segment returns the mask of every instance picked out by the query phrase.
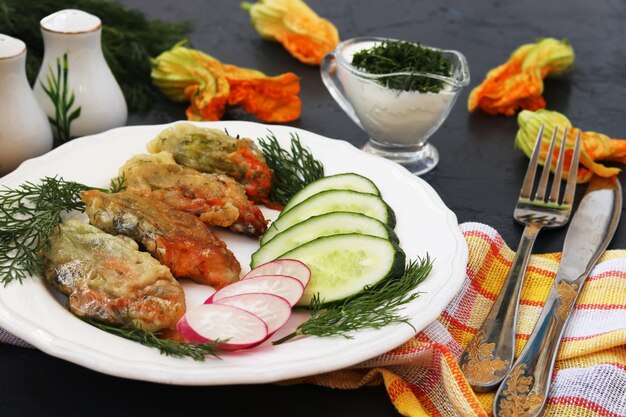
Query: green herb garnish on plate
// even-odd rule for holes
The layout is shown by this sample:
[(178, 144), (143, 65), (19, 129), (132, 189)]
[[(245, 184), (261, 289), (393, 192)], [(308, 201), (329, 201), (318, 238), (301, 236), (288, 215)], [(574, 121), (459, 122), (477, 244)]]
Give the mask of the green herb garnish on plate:
[(337, 304), (326, 305), (319, 297), (315, 297), (311, 303), (311, 318), (304, 322), (292, 333), (272, 343), (280, 344), (297, 336), (307, 335), (320, 337), (337, 336), (352, 338), (350, 333), (359, 330), (370, 328), (379, 329), (391, 324), (406, 323), (410, 325), (408, 317), (401, 315), (400, 307), (419, 297), (420, 292), (414, 292), (418, 285), (424, 281), (432, 270), (432, 262), (428, 255), (424, 258), (420, 258), (407, 264), (403, 274), (398, 278), (387, 280), (378, 285), (369, 287)]
[[(71, 181), (67, 181), (59, 177), (44, 177), (40, 183), (27, 182), (14, 189), (6, 188), (0, 188), (0, 281), (4, 286), (13, 281), (20, 282), (27, 277), (41, 273), (43, 262), (40, 252), (49, 242), (49, 238), (62, 220), (62, 215), (75, 210), (80, 212), (84, 211), (84, 204), (80, 198), (80, 194), (85, 191), (97, 188)], [(118, 178), (111, 181), (110, 189), (101, 191), (117, 192), (123, 189), (123, 178)]]
[(397, 90), (410, 91), (418, 91), (422, 93), (439, 93), (443, 88), (443, 82), (437, 79), (416, 74), (434, 74), (449, 77), (451, 73), (451, 63), (440, 51), (409, 42), (403, 41), (384, 41), (370, 48), (362, 50), (354, 54), (351, 65), (368, 73), (380, 75), (405, 72), (417, 75), (402, 75), (380, 78), (378, 82), (388, 88)]
[(145, 346), (155, 348), (159, 350), (161, 354), (178, 358), (188, 357), (196, 361), (204, 361), (206, 356), (212, 356), (218, 358), (220, 353), (219, 346), (224, 342), (220, 340), (204, 343), (178, 342), (172, 340), (159, 338), (156, 334), (140, 328), (121, 328), (105, 324), (89, 319), (83, 319), (84, 321), (104, 331), (132, 341), (137, 342)]
[(271, 132), (264, 138), (259, 138), (258, 142), (268, 165), (273, 171), (271, 191), (270, 192), (270, 200), (284, 205), (299, 191), (309, 184), (325, 176), (323, 164), (314, 157), (310, 150), (304, 147), (296, 133), (291, 133), (291, 140), (290, 151), (281, 147), (275, 135)]

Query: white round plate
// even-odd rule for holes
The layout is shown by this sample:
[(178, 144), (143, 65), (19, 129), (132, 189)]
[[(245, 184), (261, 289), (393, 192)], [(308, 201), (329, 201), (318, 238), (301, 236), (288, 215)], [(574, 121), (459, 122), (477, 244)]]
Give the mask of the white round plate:
[[(429, 278), (417, 288), (421, 295), (403, 308), (403, 314), (409, 317), (411, 325), (405, 324), (390, 325), (378, 330), (369, 329), (355, 332), (352, 339), (340, 337), (301, 337), (276, 346), (266, 343), (253, 349), (223, 354), (220, 359), (209, 357), (203, 362), (164, 356), (158, 350), (106, 333), (76, 318), (68, 311), (60, 297), (39, 278), (28, 279), (21, 284), (14, 282), (0, 289), (0, 326), (49, 354), (106, 374), (161, 383), (187, 385), (202, 385), (266, 383), (341, 369), (369, 359), (399, 346), (436, 319), (460, 288), (464, 278), (467, 259), (467, 246), (453, 214), (429, 185), (397, 164), (363, 152), (343, 141), (329, 139), (303, 130), (285, 126), (270, 126), (247, 122), (210, 122), (197, 125), (223, 129), (242, 137), (257, 138), (273, 132), (283, 147), (289, 148), (290, 135), (297, 134), (301, 140), (324, 165), (326, 175), (345, 172), (354, 172), (372, 179), (397, 215), (396, 231), (408, 260), (429, 255), (435, 262)], [(45, 176), (58, 176), (92, 186), (107, 187), (111, 178), (117, 175), (119, 167), (133, 155), (146, 152), (146, 144), (168, 125), (125, 127), (74, 140), (38, 158), (26, 161), (14, 172), (0, 179), (0, 185), (14, 188), (27, 181), (36, 181)], [(248, 269), (250, 255), (258, 246), (258, 240), (219, 230), (218, 235), (223, 238), (240, 261), (244, 274)], [(204, 301), (211, 289), (184, 282), (188, 306)], [(305, 313), (296, 313), (273, 339), (286, 335), (307, 317)], [(269, 218), (274, 218), (277, 213), (264, 209)]]

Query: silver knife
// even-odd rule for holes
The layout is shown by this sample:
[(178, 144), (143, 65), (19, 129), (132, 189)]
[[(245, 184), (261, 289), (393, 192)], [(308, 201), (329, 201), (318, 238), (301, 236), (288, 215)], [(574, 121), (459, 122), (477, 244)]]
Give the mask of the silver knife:
[(622, 193), (620, 184), (616, 177), (608, 178), (594, 177), (589, 185), (571, 222), (566, 235), (562, 258), (552, 287), (537, 323), (525, 347), (498, 389), (493, 405), (494, 416), (521, 416), (528, 417), (537, 416), (541, 413), (546, 401), (557, 351), (571, 311), (577, 299), (585, 280), (613, 237), (620, 218), (622, 203)]

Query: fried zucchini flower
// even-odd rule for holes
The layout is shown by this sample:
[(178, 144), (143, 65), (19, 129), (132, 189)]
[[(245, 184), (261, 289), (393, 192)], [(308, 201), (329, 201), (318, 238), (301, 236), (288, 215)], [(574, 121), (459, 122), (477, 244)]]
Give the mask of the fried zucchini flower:
[[(519, 129), (515, 139), (515, 145), (529, 157), (531, 156), (540, 127), (544, 125), (539, 161), (543, 164), (546, 158), (553, 130), (558, 126), (561, 137), (564, 128), (568, 127), (566, 154), (572, 153), (577, 133), (580, 129), (574, 128), (566, 116), (554, 111), (542, 110), (533, 111), (523, 111), (519, 113), (518, 118)], [(581, 131), (581, 147), (580, 162), (582, 166), (578, 168), (578, 183), (588, 182), (594, 174), (604, 177), (610, 177), (618, 174), (622, 170), (614, 167), (610, 167), (594, 162), (599, 160), (614, 161), (626, 165), (626, 140), (610, 138), (606, 135), (590, 131)], [(560, 147), (555, 145), (552, 170), (555, 170), (557, 157)], [(572, 159), (567, 154), (564, 169), (564, 179), (569, 169), (568, 161)]]
[(226, 64), (200, 51), (177, 44), (170, 50), (164, 52), (154, 59), (151, 75), (154, 82), (169, 99), (178, 102), (191, 102), (185, 113), (188, 120), (199, 121), (207, 120), (212, 121), (219, 120), (223, 117), (227, 105), (241, 107), (262, 121), (273, 123), (282, 123), (296, 120), (301, 114), (301, 102), (298, 96), (300, 88), (299, 77), (292, 73), (287, 73), (274, 77), (268, 77), (262, 72)]
[(272, 180), (272, 173), (262, 152), (251, 139), (238, 139), (230, 136), (218, 129), (203, 128), (187, 123), (178, 123), (160, 132), (147, 146), (148, 152), (155, 153), (166, 151), (172, 154), (175, 161), (180, 164), (202, 172), (228, 175), (243, 185), (249, 199), (255, 202), (265, 203), (269, 196)]
[(325, 55), (332, 51), (339, 42), (339, 36), (336, 27), (329, 21), (320, 17), (302, 0), (260, 0), (254, 4), (246, 2), (241, 4), (242, 8), (250, 14), (252, 24), (261, 37), (279, 42), (296, 58), (305, 64), (314, 65), (319, 65)]
[(478, 107), (490, 114), (503, 114), (507, 116), (513, 116), (519, 109), (532, 110), (542, 109), (547, 106), (543, 96), (543, 79), (549, 76), (558, 76), (572, 67), (575, 55), (573, 49), (567, 40), (560, 41), (553, 38), (545, 38), (534, 43), (523, 45), (516, 49), (506, 63), (489, 71), (484, 81), (471, 91), (468, 102), (468, 108), (471, 113)]

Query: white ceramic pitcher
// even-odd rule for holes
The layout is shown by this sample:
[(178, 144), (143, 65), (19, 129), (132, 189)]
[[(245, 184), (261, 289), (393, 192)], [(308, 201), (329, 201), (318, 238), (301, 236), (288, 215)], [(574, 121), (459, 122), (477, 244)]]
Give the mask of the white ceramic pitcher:
[(34, 96), (26, 77), (25, 65), (26, 57), (26, 45), (21, 40), (5, 35), (0, 34), (0, 177), (16, 168), (22, 161), (45, 153), (52, 149), (52, 132), (47, 118)]
[(62, 143), (72, 138), (100, 132), (124, 125), (127, 119), (127, 106), (121, 89), (106, 62), (101, 47), (101, 38), (102, 24), (98, 17), (79, 10), (69, 9), (57, 12), (42, 19), (40, 24), (45, 48), (43, 63), (34, 86), (35, 95), (50, 118), (58, 141)]

